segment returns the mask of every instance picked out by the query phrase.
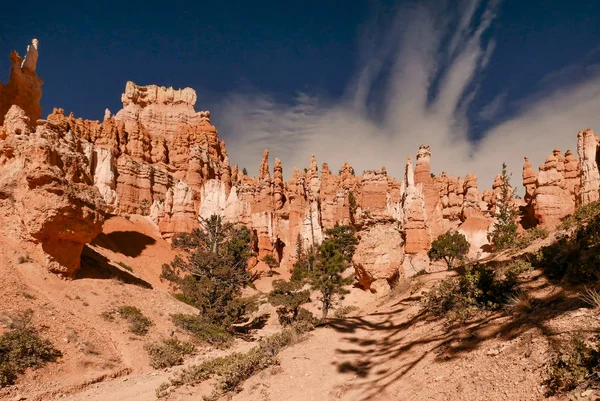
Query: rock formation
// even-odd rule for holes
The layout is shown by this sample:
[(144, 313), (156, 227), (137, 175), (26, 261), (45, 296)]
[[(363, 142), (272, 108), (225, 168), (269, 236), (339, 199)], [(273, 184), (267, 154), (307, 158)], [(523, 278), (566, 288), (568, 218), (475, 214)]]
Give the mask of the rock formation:
[(374, 220), (365, 225), (358, 235), (360, 241), (353, 257), (353, 262), (358, 280), (362, 287), (380, 293), (387, 291), (394, 280), (403, 280), (405, 276), (402, 266), (404, 260), (403, 241), (401, 233), (395, 220), (390, 218), (385, 220)]
[(425, 202), (421, 185), (415, 186), (414, 175), (412, 169), (412, 161), (409, 155), (406, 165), (405, 176), (405, 190), (402, 201), (403, 221), (403, 227), (405, 234), (405, 253), (414, 254), (428, 250), (430, 246), (431, 237), (428, 228)]
[(575, 204), (568, 189), (564, 176), (564, 161), (559, 151), (548, 156), (544, 164), (540, 168), (536, 183), (536, 188), (533, 195), (533, 203), (535, 216), (540, 224), (547, 227), (553, 227), (564, 217), (574, 212)]
[(36, 121), (41, 118), (41, 109), (40, 100), (42, 95), (41, 88), (43, 81), (37, 76), (36, 71), (38, 56), (38, 39), (33, 39), (31, 44), (27, 48), (27, 52), (24, 60), (14, 49), (10, 55), (11, 65), (9, 78), (6, 85), (0, 84), (0, 124), (2, 124), (5, 116), (12, 105), (18, 105), (29, 119), (30, 126), (35, 125)]
[[(276, 157), (271, 174), (266, 148), (256, 177), (248, 177), (230, 162), (226, 147), (210, 120), (210, 111), (195, 111), (196, 93), (191, 87), (177, 90), (153, 85), (141, 86), (128, 81), (121, 99), (123, 107), (114, 115), (107, 109), (102, 121), (83, 120), (56, 108), (45, 120), (40, 120), (41, 81), (35, 73), (38, 43), (34, 40), (23, 60), (13, 51), (11, 73), (7, 86), (0, 86), (0, 163), (3, 167), (0, 179), (4, 218), (7, 210), (21, 217), (23, 234), (40, 243), (48, 257), (52, 269), (70, 275), (77, 269), (81, 247), (100, 231), (104, 212), (115, 214), (140, 213), (152, 220), (165, 238), (197, 227), (198, 220), (217, 213), (231, 223), (249, 226), (256, 239), (254, 246), (258, 258), (271, 254), (285, 267), (292, 267), (298, 242), (302, 247), (317, 246), (335, 224), (354, 224), (360, 241), (353, 261), (360, 284), (374, 291), (383, 291), (390, 282), (431, 267), (427, 255), (431, 242), (449, 230), (460, 230), (470, 239), (473, 253), (484, 252), (502, 186), (502, 176), (496, 177), (491, 190), (479, 191), (475, 174), (460, 177), (442, 172), (437, 178), (431, 171), (432, 150), (426, 145), (418, 149), (415, 171), (409, 156), (403, 180), (399, 182), (389, 176), (385, 168), (366, 171), (359, 176), (347, 162), (335, 174), (325, 162), (320, 171), (313, 155), (306, 170), (294, 169), (289, 181), (285, 183), (282, 162)], [(556, 148), (536, 174), (526, 157), (522, 175), (526, 191), (523, 206), (530, 216), (530, 224), (554, 225), (578, 206), (599, 199), (600, 177), (598, 166), (599, 138), (589, 129), (578, 134), (578, 158), (568, 151), (564, 155)]]
[[(594, 194), (598, 195), (598, 188), (599, 178), (594, 185), (594, 172), (598, 177), (598, 167), (595, 158), (595, 148), (597, 143), (592, 132), (581, 131), (578, 137), (580, 155), (587, 153), (585, 167), (582, 157), (582, 163), (568, 150), (562, 155), (560, 149), (554, 149), (540, 168), (539, 174), (534, 171), (527, 157), (523, 169), (523, 184), (525, 188), (523, 224), (525, 228), (540, 224), (547, 227), (553, 227), (564, 217), (574, 212), (576, 206), (586, 204), (592, 201)], [(588, 190), (583, 190), (586, 185)]]
[(49, 270), (71, 277), (79, 267), (82, 247), (100, 233), (104, 219), (105, 204), (98, 189), (94, 187), (88, 164), (89, 160), (82, 151), (82, 142), (62, 125), (56, 125), (49, 121), (41, 121), (33, 131), (29, 129), (30, 121), (24, 110), (14, 104), (5, 115), (2, 138), (0, 142), (0, 219), (6, 227), (17, 217), (20, 224), (13, 234), (41, 245)]
[(437, 185), (431, 173), (430, 161), (431, 153), (430, 147), (421, 145), (417, 154), (417, 160), (414, 175), (414, 179), (415, 185), (421, 185), (423, 195), (426, 209), (426, 214), (431, 236), (434, 238), (445, 232), (445, 226), (443, 222), (442, 211), (442, 201), (440, 193), (440, 186)]
[(600, 138), (594, 134), (592, 130), (589, 129), (578, 132), (578, 138), (577, 149), (580, 159), (580, 185), (579, 202), (583, 205), (596, 201), (600, 198), (599, 190), (600, 188), (600, 175), (598, 165), (598, 150), (600, 142)]

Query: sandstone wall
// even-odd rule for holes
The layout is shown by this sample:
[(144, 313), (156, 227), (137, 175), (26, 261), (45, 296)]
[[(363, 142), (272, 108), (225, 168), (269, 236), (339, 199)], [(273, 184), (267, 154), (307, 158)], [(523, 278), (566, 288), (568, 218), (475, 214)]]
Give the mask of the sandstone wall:
[[(258, 258), (272, 253), (284, 267), (292, 267), (298, 240), (304, 248), (321, 243), (328, 230), (338, 224), (354, 224), (361, 239), (355, 261), (358, 277), (365, 287), (408, 276), (422, 269), (431, 269), (427, 254), (432, 241), (441, 234), (455, 228), (471, 238), (473, 254), (483, 252), (487, 245), (487, 232), (492, 224), (502, 186), (501, 176), (496, 177), (491, 190), (479, 191), (476, 176), (457, 177), (443, 172), (438, 176), (433, 175), (430, 168), (431, 150), (427, 145), (418, 149), (415, 167), (409, 155), (404, 176), (399, 182), (388, 176), (385, 167), (356, 175), (351, 165), (345, 162), (336, 175), (325, 162), (319, 170), (316, 158), (312, 157), (306, 169), (294, 169), (289, 181), (285, 183), (283, 163), (276, 157), (272, 171), (269, 165), (269, 151), (265, 149), (257, 177), (246, 177), (230, 162), (225, 145), (210, 120), (210, 111), (195, 111), (196, 93), (191, 87), (177, 90), (154, 85), (142, 86), (127, 82), (122, 99), (122, 108), (114, 115), (107, 109), (102, 122), (80, 119), (55, 108), (46, 120), (40, 120), (41, 80), (36, 74), (38, 42), (34, 40), (23, 60), (15, 51), (11, 56), (12, 66), (8, 84), (0, 87), (0, 121), (5, 121), (0, 133), (2, 144), (0, 163), (9, 167), (4, 179), (31, 190), (10, 194), (21, 200), (30, 199), (31, 205), (18, 210), (30, 224), (29, 235), (41, 244), (56, 264), (55, 269), (70, 274), (78, 267), (76, 253), (100, 228), (104, 212), (115, 214), (141, 213), (153, 220), (164, 237), (195, 228), (199, 220), (215, 213), (223, 215), (227, 221), (248, 226), (255, 233)], [(536, 173), (526, 157), (522, 179), (526, 192), (522, 205), (529, 225), (553, 226), (577, 207), (599, 199), (600, 176), (598, 165), (599, 138), (589, 129), (578, 133), (578, 158), (568, 150), (564, 155), (556, 148)], [(64, 246), (68, 250), (63, 256), (55, 251)], [(356, 207), (350, 208), (350, 198), (354, 198)], [(56, 206), (47, 204), (51, 198)]]

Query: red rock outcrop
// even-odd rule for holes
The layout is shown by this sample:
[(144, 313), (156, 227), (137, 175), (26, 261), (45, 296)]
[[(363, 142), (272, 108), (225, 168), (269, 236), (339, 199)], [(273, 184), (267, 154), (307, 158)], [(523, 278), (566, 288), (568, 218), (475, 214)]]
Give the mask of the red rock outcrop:
[(533, 168), (530, 162), (528, 157), (524, 157), (525, 162), (524, 163), (522, 177), (523, 181), (523, 185), (525, 188), (525, 195), (524, 199), (528, 202), (532, 201), (536, 186), (537, 178), (537, 174)]
[(565, 179), (567, 187), (572, 197), (579, 203), (578, 195), (580, 191), (580, 169), (579, 160), (569, 149), (565, 153), (565, 169), (563, 175)]
[(492, 227), (493, 219), (475, 215), (476, 216), (469, 216), (459, 227), (457, 231), (465, 236), (470, 245), (469, 254), (470, 257), (477, 258), (486, 253), (489, 252), (489, 235)]
[(588, 129), (578, 132), (578, 138), (577, 149), (580, 159), (580, 185), (579, 202), (583, 205), (596, 201), (600, 198), (599, 190), (600, 188), (600, 175), (598, 165), (598, 151), (600, 143), (600, 138), (594, 134), (593, 130)]
[[(57, 180), (79, 177), (74, 183), (86, 186), (87, 198), (103, 198), (102, 207), (110, 213), (147, 213), (165, 237), (196, 227), (198, 220), (216, 213), (233, 223), (246, 225), (251, 228), (257, 239), (255, 246), (259, 258), (272, 253), (284, 267), (292, 267), (298, 240), (303, 247), (319, 245), (327, 229), (337, 224), (354, 224), (359, 231), (359, 251), (356, 259), (357, 275), (364, 286), (379, 290), (383, 283), (396, 277), (406, 277), (428, 266), (427, 251), (437, 236), (452, 229), (461, 229), (481, 248), (495, 212), (502, 185), (501, 176), (496, 177), (491, 190), (479, 191), (475, 174), (459, 177), (444, 173), (434, 178), (430, 168), (431, 148), (420, 146), (414, 171), (409, 157), (404, 179), (399, 182), (389, 176), (384, 167), (357, 175), (347, 162), (336, 175), (325, 162), (319, 172), (314, 155), (302, 173), (295, 169), (286, 186), (281, 160), (276, 159), (271, 174), (265, 149), (257, 178), (240, 174), (237, 165), (232, 165), (208, 111), (195, 111), (196, 93), (190, 88), (177, 90), (153, 85), (139, 86), (129, 81), (122, 96), (123, 108), (114, 115), (107, 109), (102, 122), (80, 119), (57, 108), (36, 126), (40, 115), (39, 102), (41, 81), (35, 73), (38, 45), (34, 42), (23, 61), (15, 52), (11, 57), (13, 64), (8, 85), (0, 88), (0, 108), (22, 103), (22, 109), (11, 109), (0, 133), (0, 140), (4, 142), (0, 163), (9, 163), (26, 143), (38, 143), (19, 139), (27, 137), (57, 138), (58, 156), (53, 154), (47, 164), (59, 168), (53, 173)], [(599, 198), (598, 148), (599, 140), (589, 129), (578, 134), (578, 151), (581, 161), (568, 151), (564, 155), (556, 148), (536, 175), (526, 158), (522, 176), (526, 191), (524, 207), (532, 212), (532, 224), (552, 225), (572, 211), (576, 204), (585, 204)], [(84, 205), (85, 215), (73, 217), (87, 228), (77, 230), (90, 233), (75, 240), (63, 232), (54, 236), (60, 240), (81, 244), (94, 233), (100, 219), (90, 207)], [(32, 223), (32, 237), (50, 245), (52, 240)], [(70, 261), (65, 271), (69, 274), (77, 267)]]
[(484, 217), (481, 209), (482, 205), (481, 195), (480, 195), (477, 184), (477, 178), (474, 174), (470, 173), (465, 177), (463, 185), (464, 191), (464, 196), (462, 206), (461, 219), (464, 223), (469, 217)]
[(564, 160), (559, 150), (555, 152), (547, 157), (546, 162), (540, 168), (536, 183), (536, 188), (533, 195), (533, 204), (535, 216), (541, 225), (548, 227), (552, 227), (559, 223), (560, 219), (574, 212), (575, 207), (575, 203), (568, 189), (563, 175), (564, 171)]
[(41, 116), (42, 111), (40, 101), (42, 95), (41, 88), (43, 82), (36, 73), (36, 69), (38, 57), (38, 39), (33, 39), (31, 44), (27, 48), (27, 52), (24, 60), (14, 49), (10, 55), (10, 59), (12, 64), (8, 81), (6, 85), (0, 84), (0, 124), (3, 124), (4, 117), (12, 105), (18, 105), (29, 119), (28, 124), (33, 127)]
[(442, 201), (440, 193), (440, 186), (436, 184), (434, 178), (432, 177), (430, 163), (431, 151), (429, 146), (421, 145), (417, 154), (417, 160), (414, 175), (415, 185), (421, 185), (426, 208), (426, 214), (430, 229), (430, 235), (434, 238), (445, 232), (445, 224), (443, 223), (442, 206)]
[(280, 210), (283, 206), (285, 202), (285, 195), (284, 191), (285, 187), (283, 176), (283, 170), (281, 162), (279, 158), (276, 158), (274, 165), (273, 183), (274, 189), (274, 210)]
[(375, 219), (366, 223), (358, 234), (359, 242), (353, 257), (353, 262), (358, 280), (362, 287), (381, 294), (389, 291), (390, 285), (395, 280), (403, 280), (405, 276), (402, 266), (404, 260), (403, 241), (401, 233), (396, 222), (392, 217), (387, 219)]
[(410, 254), (415, 254), (429, 249), (430, 245), (430, 235), (427, 224), (426, 207), (421, 185), (415, 186), (414, 174), (413, 174), (411, 157), (409, 156), (406, 164), (405, 175), (405, 190), (402, 201), (403, 221), (403, 227), (405, 234), (405, 253)]
[(46, 258), (47, 265), (50, 270), (71, 277), (79, 267), (82, 247), (100, 233), (104, 219), (105, 204), (97, 188), (93, 186), (92, 178), (88, 168), (88, 158), (83, 154), (80, 140), (61, 126), (48, 121), (41, 122), (34, 130), (29, 130), (30, 122), (24, 110), (13, 104), (5, 116), (3, 130), (5, 134), (0, 142), (0, 220), (19, 218), (20, 226), (17, 235), (39, 244)]

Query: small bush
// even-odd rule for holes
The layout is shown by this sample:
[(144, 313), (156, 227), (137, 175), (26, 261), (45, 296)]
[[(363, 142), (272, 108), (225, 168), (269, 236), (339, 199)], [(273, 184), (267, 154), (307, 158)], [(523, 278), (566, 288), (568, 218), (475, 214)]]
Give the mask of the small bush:
[(319, 319), (311, 312), (304, 308), (300, 308), (296, 320), (291, 324), (297, 327), (301, 326), (306, 327), (313, 327), (319, 324)]
[(23, 374), (27, 368), (36, 369), (42, 367), (48, 362), (53, 362), (62, 355), (60, 351), (55, 348), (49, 340), (41, 338), (30, 325), (31, 317), (33, 312), (29, 310), (19, 315), (12, 318), (13, 323), (9, 331), (0, 336), (0, 387), (7, 386), (13, 384), (19, 374)]
[(600, 293), (596, 290), (592, 288), (592, 289), (586, 287), (584, 293), (579, 296), (582, 301), (583, 301), (592, 308), (595, 309), (600, 309)]
[(129, 331), (134, 334), (141, 336), (147, 334), (149, 327), (153, 325), (152, 321), (144, 315), (139, 308), (131, 306), (123, 306), (118, 309), (118, 311), (121, 317), (127, 320), (129, 324)]
[(545, 229), (540, 227), (534, 227), (529, 229), (524, 233), (516, 238), (514, 242), (515, 248), (520, 249), (524, 249), (531, 245), (535, 240), (545, 239), (549, 236), (549, 232)]
[(343, 318), (350, 314), (351, 313), (359, 309), (357, 306), (351, 305), (347, 305), (339, 307), (335, 310), (334, 315), (335, 318)]
[(113, 311), (103, 311), (100, 316), (107, 321), (113, 322), (115, 319), (114, 314), (116, 313)]
[(158, 398), (165, 398), (176, 388), (185, 385), (195, 385), (217, 376), (216, 388), (210, 397), (204, 397), (205, 400), (216, 400), (226, 393), (233, 390), (250, 377), (256, 373), (279, 363), (276, 357), (284, 348), (297, 342), (302, 334), (312, 329), (313, 327), (301, 325), (295, 325), (276, 334), (261, 340), (259, 344), (245, 353), (233, 353), (225, 357), (216, 358), (185, 369), (179, 373), (167, 383), (165, 383), (158, 388), (156, 393)]
[(516, 259), (510, 262), (509, 262), (505, 269), (508, 274), (514, 277), (518, 276), (524, 273), (530, 272), (533, 270), (533, 266), (525, 260), (521, 259)]
[(454, 266), (454, 262), (463, 260), (469, 251), (470, 245), (465, 236), (458, 232), (448, 232), (441, 235), (433, 241), (431, 248), (428, 252), (428, 255), (431, 260), (438, 260), (442, 259), (446, 262), (448, 269), (452, 269)]
[(472, 316), (478, 308), (476, 302), (470, 297), (461, 292), (459, 279), (455, 278), (448, 278), (441, 281), (425, 294), (422, 301), (425, 308), (429, 314), (439, 317), (446, 317), (450, 320), (465, 320)]
[(532, 300), (528, 293), (524, 291), (520, 290), (513, 294), (509, 295), (506, 302), (505, 307), (504, 307), (507, 313), (525, 313), (530, 312), (533, 308)]
[(32, 260), (30, 256), (26, 254), (27, 255), (22, 255), (18, 257), (18, 263), (21, 264), (32, 262)]
[(298, 317), (301, 305), (310, 302), (310, 290), (302, 290), (303, 286), (302, 282), (294, 281), (289, 282), (281, 280), (277, 280), (273, 282), (273, 290), (269, 293), (268, 298), (269, 302), (274, 306), (278, 306), (277, 311), (280, 324), (284, 326), (291, 324), (298, 319)]
[(448, 278), (440, 282), (424, 295), (423, 301), (424, 307), (430, 314), (440, 317), (444, 316), (451, 320), (467, 320), (480, 310), (498, 310), (506, 301), (508, 296), (515, 293), (518, 283), (518, 270), (512, 265), (495, 270), (491, 265), (476, 264), (466, 268), (464, 274), (458, 278)]
[(545, 383), (548, 388), (548, 395), (552, 395), (562, 392), (572, 390), (587, 379), (600, 373), (600, 353), (598, 349), (597, 338), (594, 344), (588, 345), (580, 336), (573, 336), (568, 346), (556, 354), (547, 364), (547, 376)]
[(554, 243), (541, 249), (540, 256), (537, 261), (540, 267), (551, 277), (559, 279), (564, 278), (570, 282), (587, 282), (599, 280), (600, 272), (600, 214), (595, 214), (587, 220), (583, 221), (576, 227), (574, 231), (561, 237)]
[(224, 328), (217, 325), (205, 322), (199, 315), (183, 314), (175, 314), (171, 315), (171, 319), (176, 326), (190, 333), (200, 340), (212, 345), (219, 347), (224, 348), (230, 345), (234, 337)]
[(117, 313), (129, 323), (129, 331), (134, 334), (141, 336), (147, 334), (149, 327), (153, 325), (152, 321), (144, 315), (138, 307), (130, 306), (122, 306), (115, 310), (107, 311), (103, 312), (101, 315), (104, 319), (111, 322), (115, 320), (115, 314)]
[(173, 338), (154, 343), (146, 346), (146, 349), (149, 355), (151, 366), (156, 369), (160, 369), (174, 366), (182, 364), (185, 356), (192, 355), (196, 352), (195, 346), (188, 342), (183, 342)]
[(146, 216), (149, 215), (150, 211), (151, 204), (149, 200), (147, 199), (143, 199), (140, 203), (139, 208), (139, 212), (142, 216)]
[(133, 268), (130, 266), (122, 262), (118, 262), (117, 264), (124, 269), (130, 272), (133, 272)]
[(274, 268), (275, 270), (278, 266), (279, 268), (279, 263), (275, 258), (273, 255), (269, 254), (264, 256), (261, 260), (263, 262), (268, 266), (269, 270), (268, 276), (272, 276), (274, 273)]

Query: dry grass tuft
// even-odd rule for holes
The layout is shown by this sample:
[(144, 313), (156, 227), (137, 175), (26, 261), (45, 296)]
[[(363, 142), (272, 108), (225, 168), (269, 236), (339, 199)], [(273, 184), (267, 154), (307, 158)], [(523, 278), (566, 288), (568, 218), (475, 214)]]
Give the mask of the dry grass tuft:
[(524, 291), (520, 290), (513, 294), (509, 295), (504, 308), (507, 313), (527, 313), (533, 311), (533, 305), (532, 300), (528, 293)]
[(596, 290), (592, 288), (585, 287), (585, 291), (584, 293), (579, 295), (580, 299), (592, 308), (597, 310), (600, 309), (600, 293)]

